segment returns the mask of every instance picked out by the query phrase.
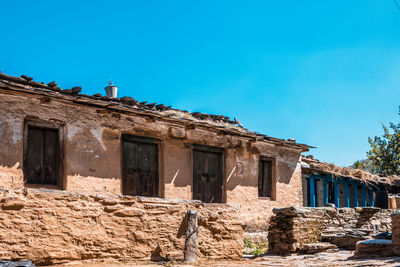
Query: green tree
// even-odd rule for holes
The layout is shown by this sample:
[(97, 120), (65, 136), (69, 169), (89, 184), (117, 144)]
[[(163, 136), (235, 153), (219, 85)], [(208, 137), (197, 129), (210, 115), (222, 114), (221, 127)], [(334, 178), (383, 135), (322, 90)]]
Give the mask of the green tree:
[(359, 169), (370, 172), (374, 172), (373, 171), (371, 167), (371, 161), (368, 159), (361, 159), (363, 160), (359, 160), (355, 161), (351, 166), (348, 166), (355, 169)]
[(396, 175), (400, 175), (400, 123), (398, 124), (390, 123), (388, 128), (382, 122), (382, 126), (385, 133), (381, 136), (376, 136), (373, 138), (369, 137), (368, 140), (371, 146), (371, 150), (367, 152), (367, 156), (370, 161), (371, 169), (374, 172), (382, 176)]

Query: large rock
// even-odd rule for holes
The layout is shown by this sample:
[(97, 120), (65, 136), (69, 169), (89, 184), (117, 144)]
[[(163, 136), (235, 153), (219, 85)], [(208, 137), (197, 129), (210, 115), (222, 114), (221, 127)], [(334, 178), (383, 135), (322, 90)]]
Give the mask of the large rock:
[(372, 236), (375, 239), (382, 239), (391, 240), (392, 238), (392, 233), (390, 232), (382, 232), (384, 233), (379, 233)]
[(338, 247), (333, 244), (322, 242), (320, 243), (316, 243), (304, 244), (302, 249), (304, 253), (311, 254), (313, 254), (330, 250), (334, 250)]
[(0, 267), (36, 267), (31, 261), (27, 260), (22, 260), (24, 261), (16, 261), (18, 262), (10, 261), (0, 261)]
[(352, 250), (354, 250), (356, 247), (357, 242), (366, 240), (371, 239), (370, 237), (353, 235), (349, 234), (341, 234), (343, 235), (338, 235), (333, 239), (332, 243), (336, 245), (337, 247)]
[(364, 241), (360, 241), (356, 244), (356, 248), (354, 256), (354, 258), (365, 258), (386, 257), (393, 256), (394, 254), (392, 248), (392, 242), (391, 240), (379, 239), (372, 239), (370, 240)]

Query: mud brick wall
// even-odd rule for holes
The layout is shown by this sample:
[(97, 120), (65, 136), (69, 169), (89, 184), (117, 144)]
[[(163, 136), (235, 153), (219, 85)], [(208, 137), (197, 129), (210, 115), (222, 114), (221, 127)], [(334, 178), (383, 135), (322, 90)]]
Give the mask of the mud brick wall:
[(196, 209), (200, 217), (199, 222), (199, 258), (205, 257), (211, 259), (241, 259), (243, 244), (243, 230), (244, 226), (238, 219), (238, 210), (228, 205), (222, 204), (203, 204), (197, 201), (190, 201), (154, 198), (144, 198), (140, 197), (87, 195), (47, 189), (21, 189), (17, 190), (0, 190), (0, 260), (8, 260), (29, 259), (38, 265), (68, 262), (73, 260), (94, 259), (112, 259), (125, 261), (139, 259), (183, 259), (185, 220), (186, 212), (190, 209)]
[(299, 251), (303, 249), (304, 244), (321, 242), (322, 237), (329, 235), (335, 235), (346, 231), (353, 230), (364, 231), (370, 234), (381, 232), (391, 231), (391, 224), (390, 211), (377, 208), (342, 208), (338, 209), (334, 208), (304, 208), (289, 207), (285, 208), (272, 210), (275, 214), (271, 219), (268, 234), (269, 248), (271, 252), (281, 254)]
[[(242, 220), (247, 224), (247, 230), (253, 232), (266, 231), (268, 219), (272, 214), (272, 208), (303, 205), (300, 157), (301, 149), (257, 140), (220, 130), (226, 124), (218, 123), (211, 127), (202, 120), (192, 123), (185, 119), (189, 115), (185, 112), (174, 110), (166, 110), (154, 117), (138, 113), (133, 113), (102, 107), (79, 104), (74, 97), (53, 93), (43, 98), (43, 93), (17, 93), (0, 88), (0, 189), (37, 188), (56, 189), (48, 185), (33, 185), (25, 183), (22, 169), (23, 163), (24, 128), (27, 122), (36, 122), (47, 123), (59, 127), (64, 137), (63, 190), (83, 194), (122, 195), (121, 144), (122, 134), (154, 138), (160, 141), (159, 148), (159, 197), (191, 200), (193, 196), (193, 171), (192, 162), (193, 152), (192, 145), (195, 144), (224, 148), (223, 189), (223, 202), (237, 207)], [(273, 158), (275, 162), (275, 172), (272, 198), (258, 198), (259, 157)], [(176, 121), (172, 118), (182, 118)]]

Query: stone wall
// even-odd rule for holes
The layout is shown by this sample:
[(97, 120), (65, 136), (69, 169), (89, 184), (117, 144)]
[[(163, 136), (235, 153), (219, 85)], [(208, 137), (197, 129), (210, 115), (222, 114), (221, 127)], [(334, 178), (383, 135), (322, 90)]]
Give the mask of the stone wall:
[(394, 254), (399, 255), (400, 255), (400, 213), (396, 212), (391, 215), (392, 223), (393, 227), (392, 232), (392, 247)]
[(196, 209), (200, 215), (199, 224), (199, 257), (205, 257), (209, 259), (241, 259), (243, 244), (243, 225), (238, 219), (238, 210), (226, 204), (203, 204), (197, 201), (186, 201), (169, 199), (116, 196), (85, 195), (56, 190), (38, 189), (21, 189), (17, 190), (0, 190), (0, 260), (8, 260), (29, 259), (38, 265), (66, 262), (74, 260), (95, 259), (113, 259), (121, 261), (139, 259), (183, 259), (185, 215), (189, 209)]
[(368, 207), (369, 208), (306, 208), (286, 207), (288, 208), (276, 209), (273, 211), (275, 215), (271, 217), (268, 234), (269, 248), (271, 252), (280, 254), (293, 252), (302, 251), (305, 244), (312, 243), (316, 243), (327, 240), (340, 233), (351, 230), (363, 231), (370, 235), (374, 233), (391, 231), (391, 220), (390, 215), (391, 211)]

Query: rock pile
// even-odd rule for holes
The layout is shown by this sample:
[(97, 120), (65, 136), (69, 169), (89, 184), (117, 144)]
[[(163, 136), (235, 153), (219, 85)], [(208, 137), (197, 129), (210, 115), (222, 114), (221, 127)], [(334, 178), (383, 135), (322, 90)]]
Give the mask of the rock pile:
[(275, 215), (271, 218), (268, 232), (269, 250), (274, 253), (281, 254), (296, 252), (304, 252), (308, 249), (306, 244), (315, 243), (319, 243), (322, 241), (336, 243), (339, 247), (354, 248), (356, 243), (360, 240), (369, 239), (372, 234), (382, 232), (391, 231), (391, 226), (390, 211), (377, 208), (343, 208), (339, 209), (327, 207), (328, 208), (306, 208), (286, 207), (288, 208), (274, 209), (273, 211)]

